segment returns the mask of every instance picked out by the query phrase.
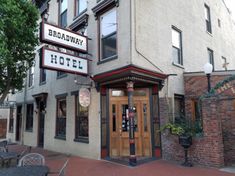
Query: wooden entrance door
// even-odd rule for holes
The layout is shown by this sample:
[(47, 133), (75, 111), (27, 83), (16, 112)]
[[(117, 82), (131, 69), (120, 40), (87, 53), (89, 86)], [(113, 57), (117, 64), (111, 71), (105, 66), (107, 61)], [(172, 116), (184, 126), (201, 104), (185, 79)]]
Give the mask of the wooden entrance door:
[[(119, 97), (111, 100), (110, 107), (110, 157), (124, 157), (130, 155), (129, 142), (129, 125), (128, 106), (128, 102), (127, 97)], [(135, 150), (136, 156), (150, 157), (152, 154), (151, 145), (150, 124), (149, 105), (147, 97), (134, 97), (134, 109), (135, 113), (134, 120), (135, 124), (134, 128), (135, 132)]]

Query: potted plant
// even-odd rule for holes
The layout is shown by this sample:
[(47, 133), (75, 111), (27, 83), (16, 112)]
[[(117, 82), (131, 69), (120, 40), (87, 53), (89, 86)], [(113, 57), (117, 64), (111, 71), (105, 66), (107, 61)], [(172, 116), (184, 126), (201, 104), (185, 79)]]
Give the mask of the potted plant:
[(188, 160), (188, 149), (192, 144), (192, 136), (193, 136), (195, 132), (195, 128), (193, 127), (193, 123), (192, 123), (184, 118), (185, 117), (180, 117), (175, 120), (175, 122), (169, 122), (165, 124), (165, 125), (161, 127), (160, 131), (162, 131), (168, 129), (169, 129), (171, 134), (176, 135), (177, 135), (179, 139), (179, 143), (183, 148), (184, 146), (185, 155), (185, 159), (184, 163), (182, 163), (183, 166), (192, 167), (192, 165)]

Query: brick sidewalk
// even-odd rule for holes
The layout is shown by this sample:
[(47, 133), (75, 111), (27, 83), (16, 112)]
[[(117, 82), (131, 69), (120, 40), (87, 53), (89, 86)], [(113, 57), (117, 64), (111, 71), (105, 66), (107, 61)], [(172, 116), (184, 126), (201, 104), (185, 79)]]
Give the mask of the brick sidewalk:
[[(66, 176), (115, 176), (128, 176), (132, 175), (137, 176), (234, 176), (234, 174), (220, 171), (216, 168), (205, 168), (196, 166), (189, 168), (183, 167), (178, 164), (172, 163), (162, 160), (158, 160), (147, 163), (134, 167), (130, 167), (107, 161), (101, 160), (95, 160), (87, 159), (75, 156), (69, 156), (69, 162), (66, 169)], [(36, 152), (40, 153), (45, 156), (46, 160), (46, 165), (48, 165), (51, 171), (55, 171), (61, 168), (68, 157), (64, 154), (49, 151), (38, 148), (32, 148), (32, 152)], [(23, 150), (24, 146), (20, 146), (10, 146), (10, 150), (19, 152)]]

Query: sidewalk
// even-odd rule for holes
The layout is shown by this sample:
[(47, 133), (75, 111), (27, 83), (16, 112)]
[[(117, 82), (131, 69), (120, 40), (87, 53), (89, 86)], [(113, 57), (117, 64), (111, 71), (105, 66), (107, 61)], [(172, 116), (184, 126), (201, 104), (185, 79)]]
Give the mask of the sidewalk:
[[(205, 168), (196, 166), (191, 168), (183, 167), (178, 164), (172, 163), (162, 160), (158, 160), (143, 164), (135, 167), (131, 167), (122, 165), (115, 163), (103, 160), (95, 160), (87, 159), (75, 156), (70, 156), (68, 164), (66, 170), (66, 176), (115, 176), (128, 176), (132, 175), (137, 176), (234, 176), (234, 173), (230, 173), (222, 171), (216, 168)], [(54, 152), (41, 149), (42, 148), (32, 148), (32, 152), (36, 152), (40, 153), (45, 156), (46, 160), (46, 165), (48, 165), (51, 171), (56, 171), (61, 168), (68, 157), (64, 154)], [(24, 146), (15, 145), (17, 146), (11, 146), (9, 150), (19, 152), (23, 150)]]

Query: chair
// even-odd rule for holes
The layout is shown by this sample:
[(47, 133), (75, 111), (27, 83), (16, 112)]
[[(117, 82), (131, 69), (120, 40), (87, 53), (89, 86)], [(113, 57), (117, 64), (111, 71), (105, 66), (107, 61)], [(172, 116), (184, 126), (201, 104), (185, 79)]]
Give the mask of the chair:
[(54, 174), (52, 175), (57, 174), (59, 176), (65, 176), (65, 171), (69, 160), (68, 158), (62, 167), (59, 171), (54, 171), (53, 173), (53, 171), (48, 173), (48, 175)]
[(7, 140), (4, 140), (0, 142), (0, 151), (4, 152), (8, 152), (8, 148), (7, 144), (8, 144)]
[(40, 155), (42, 154), (36, 153), (29, 153), (25, 155), (19, 160), (18, 166), (22, 166), (37, 165), (43, 165), (45, 164), (45, 160), (44, 156)]
[(31, 148), (33, 148), (31, 146), (27, 146), (21, 153), (17, 155), (17, 166), (19, 164), (19, 160), (25, 155), (26, 155), (26, 154), (31, 152)]

